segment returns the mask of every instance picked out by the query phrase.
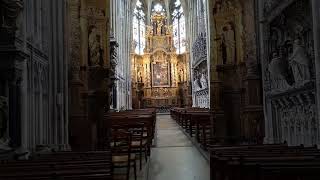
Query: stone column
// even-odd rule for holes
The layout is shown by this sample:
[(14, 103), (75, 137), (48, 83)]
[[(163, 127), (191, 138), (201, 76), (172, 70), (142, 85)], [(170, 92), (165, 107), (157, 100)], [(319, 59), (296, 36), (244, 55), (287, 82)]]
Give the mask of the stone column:
[(16, 29), (17, 31), (16, 21), (22, 10), (23, 6), (23, 2), (18, 0), (16, 1), (0, 1), (1, 5), (1, 9), (0, 13), (1, 17), (0, 24), (1, 24), (0, 31), (0, 90), (0, 96), (4, 96), (8, 102), (8, 113), (9, 117), (5, 120), (8, 120), (6, 128), (4, 128), (5, 133), (6, 131), (7, 138), (11, 139), (10, 145), (14, 148), (21, 146), (21, 135), (22, 131), (21, 126), (21, 91), (22, 69), (21, 62), (27, 58), (27, 55), (21, 51), (15, 46), (16, 36)]
[[(265, 38), (268, 36), (267, 31), (268, 33), (267, 28), (264, 21), (264, 3), (260, 1), (257, 1), (258, 15), (258, 20), (260, 24), (258, 26), (258, 34), (260, 41), (258, 45), (260, 50), (260, 51), (259, 55), (261, 60), (268, 58), (267, 52), (266, 51), (267, 47), (264, 45), (266, 41)], [(266, 118), (268, 117), (272, 117), (271, 109), (272, 109), (271, 105), (271, 101), (267, 101), (265, 92), (263, 89), (263, 101), (262, 99), (264, 106), (264, 130), (264, 143), (268, 144), (269, 143), (274, 143), (275, 141), (274, 137), (273, 136), (273, 124), (272, 120)], [(260, 76), (265, 77), (266, 77), (266, 75), (264, 69), (266, 69), (266, 64), (262, 63), (261, 62), (262, 75)], [(263, 79), (262, 82), (263, 87), (265, 87), (264, 83), (266, 82)]]
[(87, 84), (86, 79), (87, 81), (86, 72), (86, 67), (88, 64), (88, 34), (89, 36), (88, 27), (88, 17), (87, 10), (88, 12), (87, 5), (87, 0), (80, 0), (80, 22), (79, 20), (80, 26), (80, 68), (80, 76), (83, 81), (84, 81), (84, 85)]
[(226, 135), (226, 122), (224, 116), (224, 112), (222, 107), (223, 87), (222, 81), (219, 79), (217, 70), (216, 66), (217, 64), (217, 60), (215, 57), (215, 48), (216, 44), (215, 35), (214, 12), (213, 13), (214, 2), (212, 1), (208, 1), (208, 7), (212, 7), (208, 9), (208, 15), (209, 13), (208, 22), (209, 22), (208, 26), (208, 58), (210, 66), (209, 71), (210, 69), (210, 78), (209, 76), (210, 82), (210, 88), (209, 86), (210, 91), (209, 96), (210, 94), (210, 109), (212, 116), (211, 122), (213, 128), (211, 132), (214, 133), (212, 136), (225, 137)]
[[(316, 92), (317, 112), (318, 122), (320, 122), (320, 1), (318, 0), (312, 0), (313, 21), (314, 41), (314, 50), (315, 56), (316, 82)], [(319, 138), (318, 141), (316, 142), (319, 142)], [(320, 127), (318, 127), (319, 128), (320, 130)]]

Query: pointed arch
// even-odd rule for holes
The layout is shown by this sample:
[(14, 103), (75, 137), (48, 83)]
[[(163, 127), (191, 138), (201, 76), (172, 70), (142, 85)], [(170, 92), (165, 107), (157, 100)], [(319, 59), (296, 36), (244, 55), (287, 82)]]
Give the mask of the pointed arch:
[(137, 0), (133, 12), (133, 17), (132, 21), (133, 31), (132, 29), (133, 37), (134, 49), (134, 53), (141, 55), (143, 55), (146, 44), (145, 40), (146, 26), (145, 21), (146, 23), (146, 16), (144, 10), (144, 5), (141, 0)]
[(183, 7), (181, 1), (182, 0), (175, 0), (172, 15), (172, 21), (174, 37), (173, 38), (174, 42), (174, 46), (177, 50), (177, 54), (181, 54), (185, 53), (187, 48), (186, 45), (186, 18)]

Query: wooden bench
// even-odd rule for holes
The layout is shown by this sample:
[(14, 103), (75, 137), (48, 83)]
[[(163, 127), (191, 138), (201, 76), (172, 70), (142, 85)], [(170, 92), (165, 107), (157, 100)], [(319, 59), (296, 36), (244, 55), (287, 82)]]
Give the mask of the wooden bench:
[[(114, 112), (105, 114), (105, 121), (108, 121), (111, 125), (111, 132), (114, 129), (119, 129), (119, 127), (122, 127), (122, 130), (127, 132), (132, 133), (133, 137), (132, 143), (131, 152), (139, 154), (140, 166), (140, 171), (142, 168), (142, 158), (143, 152), (145, 155), (145, 160), (147, 160), (147, 157), (150, 156), (151, 150), (151, 146), (154, 138), (155, 132), (156, 117), (156, 113), (155, 109), (140, 109), (138, 110), (127, 111), (119, 112)], [(136, 133), (140, 134), (138, 129), (142, 126), (142, 134), (141, 138), (137, 137)]]
[(0, 179), (3, 180), (46, 180), (59, 179), (76, 180), (74, 179), (85, 180), (89, 179), (92, 180), (98, 180), (102, 179), (111, 180), (112, 175), (111, 168), (111, 151), (104, 151), (102, 152), (63, 152), (34, 155), (31, 160), (18, 161), (8, 160), (4, 160), (0, 162)]
[(211, 175), (211, 180), (223, 180), (227, 179), (232, 180), (238, 180), (242, 179), (251, 180), (265, 180), (269, 179), (276, 180), (299, 180), (297, 179), (311, 180), (320, 179), (320, 151), (315, 147), (311, 147), (307, 148), (302, 146), (290, 147), (284, 144), (279, 144), (277, 145), (267, 145), (245, 146), (240, 146), (216, 147), (211, 149), (210, 161)]
[(212, 132), (211, 115), (208, 109), (202, 108), (172, 108), (170, 112), (171, 112), (171, 117), (188, 133), (191, 138), (195, 135), (197, 142), (200, 143), (205, 150), (210, 143), (212, 138), (211, 135), (213, 134)]

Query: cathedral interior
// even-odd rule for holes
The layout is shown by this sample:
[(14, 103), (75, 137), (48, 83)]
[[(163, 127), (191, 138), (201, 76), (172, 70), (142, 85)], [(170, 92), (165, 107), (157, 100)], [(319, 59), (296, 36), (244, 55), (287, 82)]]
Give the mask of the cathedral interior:
[(267, 180), (320, 180), (320, 0), (93, 0), (0, 0), (0, 180), (110, 180), (114, 179), (137, 180)]

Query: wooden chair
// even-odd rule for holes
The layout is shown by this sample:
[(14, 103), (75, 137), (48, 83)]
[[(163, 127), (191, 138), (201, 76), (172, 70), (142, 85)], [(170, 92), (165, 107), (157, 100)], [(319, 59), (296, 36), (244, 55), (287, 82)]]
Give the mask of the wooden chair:
[[(137, 180), (136, 159), (136, 154), (132, 152), (132, 134), (131, 132), (127, 132), (127, 127), (125, 126), (117, 126), (113, 125), (111, 133), (112, 135), (111, 143), (112, 159), (112, 166), (113, 174), (115, 168), (127, 168), (126, 177), (127, 180), (129, 180), (130, 176), (130, 170), (133, 165), (134, 170), (134, 174), (135, 180)], [(115, 174), (112, 176), (115, 177)]]

